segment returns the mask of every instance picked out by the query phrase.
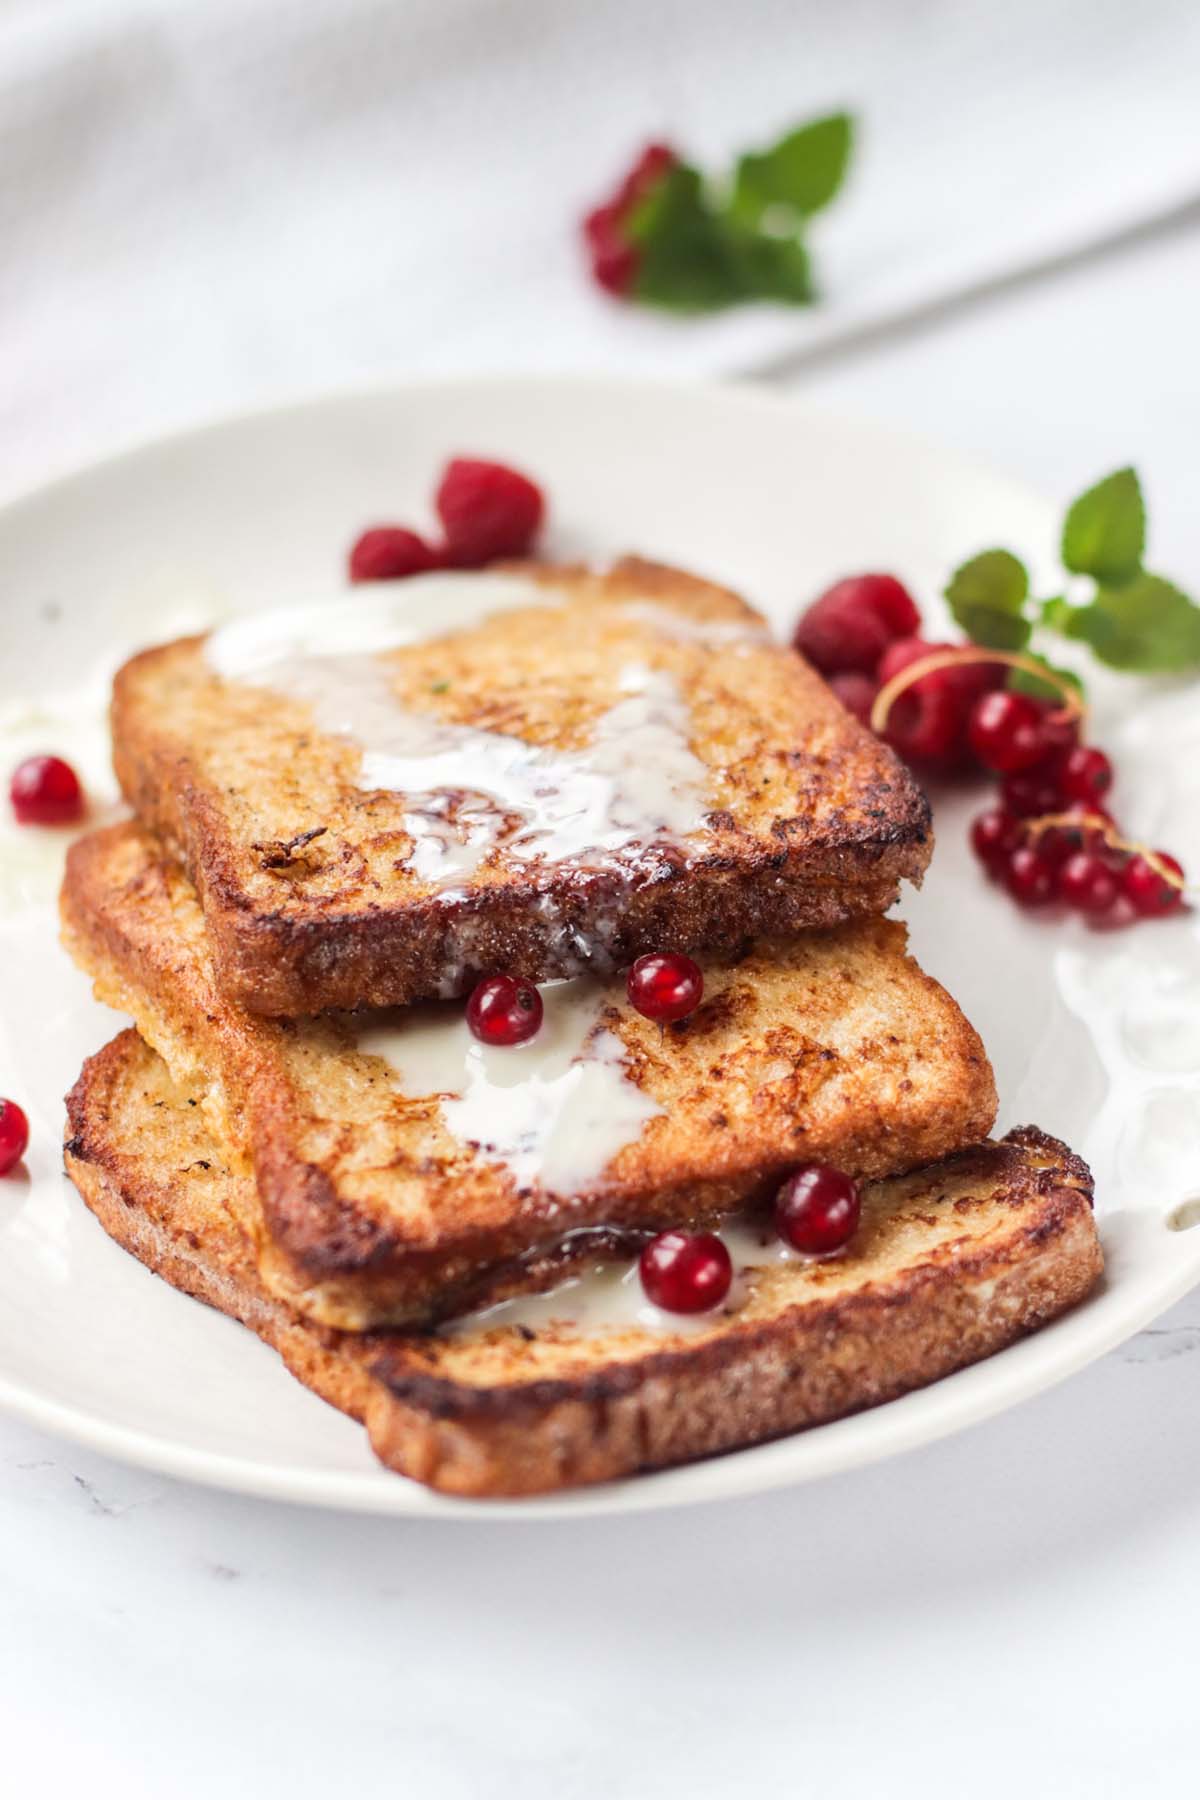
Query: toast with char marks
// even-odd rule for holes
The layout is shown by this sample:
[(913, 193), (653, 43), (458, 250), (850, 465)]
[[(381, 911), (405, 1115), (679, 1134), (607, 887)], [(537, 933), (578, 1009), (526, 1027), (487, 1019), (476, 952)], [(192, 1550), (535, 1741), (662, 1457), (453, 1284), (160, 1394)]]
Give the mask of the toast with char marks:
[(116, 676), (112, 713), (115, 767), (127, 799), (193, 877), (209, 927), (220, 986), (254, 1012), (287, 1017), (338, 1007), (397, 1005), (466, 991), (476, 973), (498, 968), (536, 980), (616, 970), (647, 950), (728, 953), (746, 939), (835, 924), (888, 908), (902, 879), (920, 880), (933, 846), (928, 805), (911, 775), (888, 748), (851, 718), (800, 656), (770, 640), (760, 617), (734, 594), (687, 574), (631, 558), (606, 573), (533, 565), (476, 575), (436, 576), (349, 593), (320, 614), (253, 616), (210, 637), (184, 639), (137, 655)]
[[(997, 1109), (993, 1075), (978, 1037), (948, 994), (906, 955), (904, 927), (880, 918), (742, 948), (736, 956), (705, 965), (706, 997), (693, 1016), (663, 1030), (628, 1007), (623, 982), (580, 982), (585, 1030), (552, 1077), (566, 1087), (534, 1090), (548, 1025), (529, 1046), (490, 1052), (474, 1114), (447, 1103), (469, 1085), (462, 1057), (472, 1049), (459, 1002), (388, 1015), (333, 1015), (280, 1022), (251, 1015), (220, 991), (201, 908), (185, 876), (134, 823), (80, 838), (70, 849), (62, 898), (64, 942), (105, 1001), (130, 1014), (179, 1082), (202, 1103), (225, 1162), (254, 1174), (245, 1226), (255, 1245), (263, 1285), (311, 1319), (351, 1329), (424, 1322), (554, 1278), (568, 1261), (604, 1245), (592, 1235), (697, 1226), (754, 1203), (800, 1161), (829, 1160), (856, 1176), (877, 1177), (920, 1165), (987, 1135)], [(612, 1117), (627, 1122), (614, 1139), (594, 1142), (563, 1112), (565, 1144), (548, 1137), (532, 1165), (525, 1139), (507, 1145), (472, 1127), (495, 1079), (501, 1133), (521, 1096), (533, 1093), (532, 1131), (570, 1101), (570, 1083), (597, 1083), (577, 1124), (606, 1131)], [(548, 1022), (559, 996), (545, 989)], [(447, 1073), (446, 1044), (460, 1061)]]
[(615, 1478), (741, 1447), (882, 1403), (994, 1353), (1085, 1299), (1103, 1272), (1087, 1167), (1060, 1144), (1030, 1128), (960, 1152), (929, 1168), (866, 1188), (861, 1229), (845, 1254), (832, 1262), (765, 1261), (742, 1275), (736, 1304), (697, 1325), (584, 1332), (564, 1321), (537, 1330), (481, 1321), (446, 1334), (345, 1334), (307, 1322), (264, 1288), (240, 1220), (252, 1210), (249, 1178), (230, 1169), (201, 1115), (134, 1031), (125, 1031), (87, 1064), (68, 1100), (67, 1171), (108, 1235), (174, 1285), (240, 1320), (280, 1353), (289, 1370), (321, 1397), (365, 1423), (374, 1449), (387, 1466), (448, 1493), (476, 1497), (529, 1494)]

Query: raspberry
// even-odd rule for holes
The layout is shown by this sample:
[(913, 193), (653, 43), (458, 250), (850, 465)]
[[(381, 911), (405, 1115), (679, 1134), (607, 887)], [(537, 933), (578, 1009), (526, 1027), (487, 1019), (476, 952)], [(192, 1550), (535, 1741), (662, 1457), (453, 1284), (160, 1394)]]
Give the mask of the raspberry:
[(605, 290), (617, 297), (626, 297), (632, 290), (640, 261), (638, 249), (626, 230), (629, 218), (638, 205), (680, 159), (668, 145), (652, 143), (644, 149), (620, 184), (611, 200), (595, 208), (585, 216), (582, 228), (593, 278)]
[(679, 156), (670, 146), (659, 142), (651, 142), (642, 151), (617, 190), (615, 204), (617, 211), (628, 214), (644, 199), (658, 182), (678, 164)]
[(528, 555), (543, 521), (544, 501), (541, 490), (523, 474), (502, 464), (458, 457), (448, 464), (436, 493), (436, 508), (445, 533), (448, 562), (459, 567), (477, 567), (500, 558)]
[[(883, 736), (902, 757), (945, 770), (956, 768), (964, 760), (966, 749), (966, 727), (974, 686), (967, 688), (960, 669), (947, 667), (919, 677), (892, 702)], [(926, 642), (918, 637), (905, 637), (889, 645), (878, 664), (881, 687), (913, 663), (954, 646)]]
[(894, 640), (909, 637), (919, 629), (919, 611), (905, 587), (894, 577), (883, 573), (845, 578), (823, 593), (801, 616), (793, 638), (794, 646), (823, 673), (853, 671), (874, 674), (885, 651)]
[(614, 205), (608, 205), (596, 209), (585, 217), (583, 229), (589, 248), (591, 270), (594, 280), (606, 291), (618, 298), (625, 297), (631, 290), (637, 271), (639, 259), (636, 247), (624, 234), (621, 214)]
[(365, 530), (356, 541), (349, 555), (349, 580), (356, 583), (397, 579), (428, 572), (441, 566), (440, 554), (416, 533), (403, 527), (377, 526)]
[(877, 691), (877, 684), (869, 676), (855, 671), (845, 671), (828, 676), (828, 685), (846, 709), (864, 725), (869, 727), (872, 708)]

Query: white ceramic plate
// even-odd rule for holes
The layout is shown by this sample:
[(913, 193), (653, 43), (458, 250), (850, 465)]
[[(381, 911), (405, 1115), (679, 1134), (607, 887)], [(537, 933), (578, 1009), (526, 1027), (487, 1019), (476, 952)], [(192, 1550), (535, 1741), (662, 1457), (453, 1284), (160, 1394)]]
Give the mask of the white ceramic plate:
[[(0, 589), (4, 610), (1, 752), (61, 747), (105, 786), (103, 699), (109, 671), (133, 647), (236, 612), (328, 590), (339, 583), (348, 540), (376, 517), (421, 521), (440, 461), (460, 449), (509, 458), (543, 478), (553, 499), (552, 553), (601, 557), (632, 548), (705, 571), (747, 592), (786, 631), (800, 603), (836, 575), (870, 566), (897, 570), (912, 583), (928, 610), (954, 562), (994, 542), (1022, 549), (1051, 580), (1056, 507), (939, 451), (749, 391), (568, 379), (431, 384), (350, 396), (239, 419), (127, 454), (34, 495), (0, 514)], [(635, 1509), (765, 1490), (878, 1458), (974, 1422), (1058, 1380), (1129, 1335), (1200, 1279), (1200, 1235), (1179, 1230), (1200, 1187), (1200, 942), (1193, 918), (1110, 934), (1025, 917), (980, 879), (964, 847), (965, 823), (979, 795), (938, 799), (938, 853), (924, 890), (905, 904), (918, 956), (958, 997), (992, 1053), (1001, 1092), (1000, 1128), (1033, 1121), (1067, 1140), (1093, 1164), (1109, 1272), (1103, 1290), (1075, 1314), (984, 1364), (885, 1407), (769, 1446), (576, 1495), (486, 1508), (510, 1517)], [(53, 900), (62, 848), (58, 834), (0, 834), (0, 1090), (26, 1105), (34, 1130), (27, 1175), (0, 1182), (0, 1402), (36, 1424), (165, 1472), (277, 1498), (398, 1514), (480, 1517), (479, 1504), (446, 1501), (375, 1467), (361, 1431), (306, 1393), (246, 1331), (162, 1285), (104, 1238), (60, 1172), (61, 1099), (85, 1056), (116, 1029), (56, 945)], [(1114, 682), (1101, 692), (1098, 732), (1120, 761), (1122, 811), (1142, 834), (1198, 859), (1200, 723), (1193, 693)]]

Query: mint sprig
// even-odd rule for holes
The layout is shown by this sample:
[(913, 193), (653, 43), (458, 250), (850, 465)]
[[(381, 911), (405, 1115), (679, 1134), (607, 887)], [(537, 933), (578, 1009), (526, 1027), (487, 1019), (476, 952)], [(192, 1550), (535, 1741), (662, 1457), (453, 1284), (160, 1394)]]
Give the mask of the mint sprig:
[(840, 112), (794, 129), (768, 149), (743, 155), (726, 181), (708, 180), (696, 166), (677, 162), (634, 209), (626, 228), (640, 255), (632, 293), (642, 302), (678, 312), (710, 312), (750, 300), (769, 300), (790, 304), (811, 304), (817, 296), (804, 237), (810, 218), (831, 203), (842, 186), (853, 149), (853, 120)]
[(1140, 571), (1146, 536), (1146, 513), (1139, 478), (1129, 466), (1113, 473), (1082, 494), (1068, 509), (1061, 536), (1061, 556), (1064, 567), (1074, 573), (1094, 576), (1098, 581), (1118, 584), (1129, 581)]
[(1033, 627), (1022, 611), (1029, 593), (1029, 574), (1019, 559), (1006, 550), (996, 549), (986, 551), (964, 563), (954, 573), (945, 591), (953, 615), (972, 642), (987, 648), (1020, 651), (1028, 642)]
[[(1100, 661), (1118, 670), (1152, 674), (1200, 671), (1200, 607), (1173, 583), (1145, 568), (1146, 510), (1139, 478), (1132, 468), (1122, 468), (1091, 487), (1068, 508), (1061, 536), (1060, 556), (1067, 574), (1092, 580), (1092, 591), (1079, 599), (1068, 593), (1035, 600), (1025, 565), (1009, 551), (989, 549), (955, 570), (944, 592), (953, 616), (971, 640), (991, 649), (1025, 649), (1035, 630), (1087, 644)], [(1017, 671), (1009, 685), (1038, 692), (1036, 678)]]
[(850, 116), (842, 112), (810, 122), (788, 133), (768, 150), (743, 154), (736, 166), (728, 210), (744, 224), (758, 229), (773, 212), (786, 229), (797, 232), (814, 215), (832, 202), (843, 184), (853, 148), (853, 124)]

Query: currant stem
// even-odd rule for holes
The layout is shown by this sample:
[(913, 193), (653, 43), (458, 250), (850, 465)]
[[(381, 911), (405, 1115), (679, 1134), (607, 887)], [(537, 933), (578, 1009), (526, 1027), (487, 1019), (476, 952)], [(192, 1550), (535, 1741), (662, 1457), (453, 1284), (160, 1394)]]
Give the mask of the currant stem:
[(1063, 677), (1048, 669), (1032, 657), (1020, 652), (1008, 652), (970, 646), (935, 652), (906, 666), (887, 682), (876, 695), (870, 714), (870, 728), (879, 735), (884, 731), (892, 706), (908, 687), (926, 675), (951, 667), (983, 663), (998, 663), (1024, 671), (1058, 690), (1064, 703), (1059, 714), (1063, 719), (1085, 718), (1087, 709), (1077, 689)]
[(1141, 857), (1168, 885), (1181, 892), (1186, 891), (1186, 882), (1151, 848), (1134, 840), (1125, 839), (1117, 829), (1096, 812), (1052, 813), (1021, 821), (1023, 829), (1036, 838), (1049, 829), (1060, 827), (1077, 830), (1083, 827), (1093, 831), (1102, 838), (1108, 848)]

